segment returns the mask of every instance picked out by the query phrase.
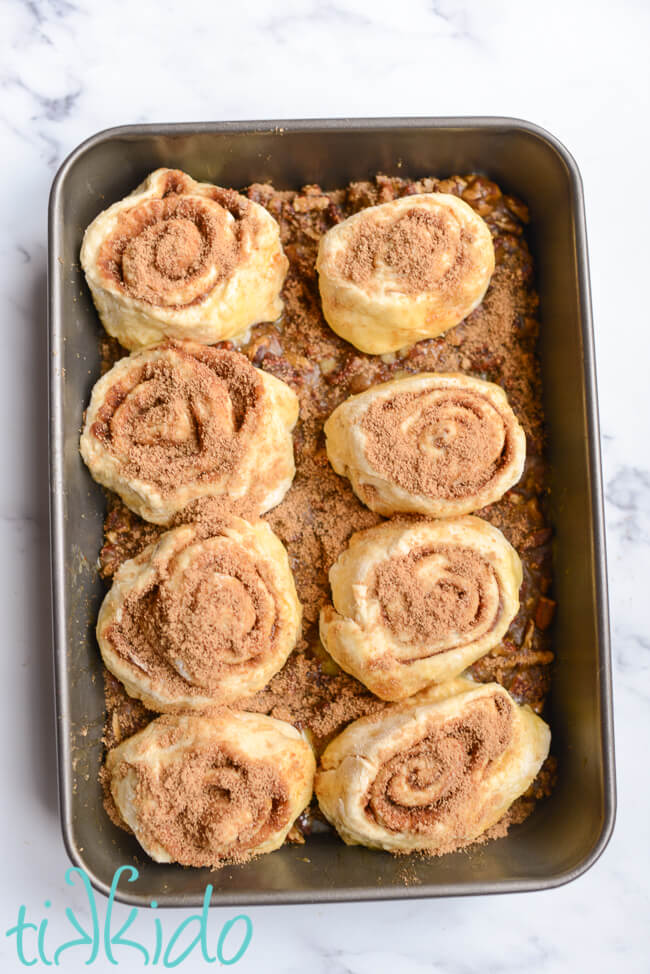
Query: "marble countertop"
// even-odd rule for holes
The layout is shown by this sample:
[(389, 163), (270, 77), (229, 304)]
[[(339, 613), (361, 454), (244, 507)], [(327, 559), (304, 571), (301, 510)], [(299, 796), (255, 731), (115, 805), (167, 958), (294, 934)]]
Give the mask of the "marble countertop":
[[(650, 336), (646, 311), (648, 194), (646, 190), (649, 8), (643, 0), (548, 0), (543, 6), (508, 0), (375, 1), (253, 0), (237, 5), (158, 1), (5, 0), (0, 77), (0, 121), (5, 160), (1, 183), (0, 290), (4, 355), (0, 358), (3, 474), (0, 483), (0, 589), (5, 632), (1, 666), (2, 860), (0, 911), (4, 932), (14, 924), (20, 903), (40, 919), (48, 915), (52, 942), (64, 939), (66, 905), (83, 910), (82, 891), (65, 887), (67, 859), (60, 836), (56, 795), (49, 603), (46, 388), (46, 222), (49, 185), (62, 159), (80, 141), (100, 128), (130, 122), (381, 115), (506, 115), (527, 118), (549, 129), (567, 145), (578, 161), (584, 178), (591, 259), (606, 494), (613, 641), (619, 808), (614, 838), (598, 863), (578, 881), (550, 892), (469, 899), (251, 909), (254, 939), (236, 970), (349, 974), (505, 972), (646, 971), (650, 968), (648, 778), (642, 763), (650, 727), (650, 630), (645, 619), (650, 543), (650, 416), (647, 401)], [(0, 936), (1, 970), (20, 970), (13, 940)], [(70, 953), (60, 960), (64, 970), (81, 971), (86, 954)], [(173, 910), (162, 917), (171, 930), (184, 914)], [(182, 965), (187, 971), (208, 968), (197, 958)], [(94, 969), (113, 969), (100, 955)]]

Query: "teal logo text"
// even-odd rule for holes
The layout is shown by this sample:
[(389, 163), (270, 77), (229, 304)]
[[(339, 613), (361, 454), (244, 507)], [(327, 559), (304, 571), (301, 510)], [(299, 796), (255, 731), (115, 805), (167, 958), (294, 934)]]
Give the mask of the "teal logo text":
[[(143, 966), (177, 967), (191, 955), (200, 956), (208, 964), (234, 965), (243, 957), (251, 942), (253, 929), (251, 919), (243, 913), (225, 922), (218, 933), (209, 929), (209, 907), (213, 888), (210, 884), (206, 886), (202, 910), (187, 917), (167, 936), (159, 915), (153, 914), (153, 931), (145, 938), (136, 939), (132, 928), (140, 911), (133, 907), (117, 930), (113, 914), (115, 895), (120, 880), (124, 874), (128, 882), (135, 882), (140, 874), (134, 866), (120, 866), (114, 874), (103, 919), (100, 919), (95, 893), (85, 872), (76, 866), (68, 869), (65, 876), (66, 884), (73, 886), (80, 882), (84, 887), (89, 904), (90, 921), (84, 925), (69, 906), (64, 911), (74, 936), (59, 945), (50, 944), (47, 935), (48, 918), (35, 922), (28, 918), (26, 905), (19, 906), (16, 923), (6, 931), (6, 936), (14, 941), (17, 957), (22, 966), (31, 967), (39, 963), (46, 966), (64, 965), (67, 956), (85, 957), (85, 965), (92, 965), (100, 956), (116, 966), (122, 963), (131, 968), (138, 962)], [(149, 905), (155, 910), (158, 903), (153, 899)], [(52, 903), (45, 900), (45, 907), (49, 909)]]

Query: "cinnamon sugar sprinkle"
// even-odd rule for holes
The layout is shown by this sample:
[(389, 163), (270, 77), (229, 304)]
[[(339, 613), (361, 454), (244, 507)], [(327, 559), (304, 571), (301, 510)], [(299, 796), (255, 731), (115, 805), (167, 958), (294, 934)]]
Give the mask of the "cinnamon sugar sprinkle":
[(185, 483), (221, 478), (234, 470), (248, 440), (259, 425), (262, 403), (262, 383), (258, 373), (243, 355), (233, 351), (169, 341), (157, 347), (169, 356), (134, 365), (128, 376), (113, 384), (92, 425), (92, 434), (119, 457), (126, 476), (152, 483), (163, 495)]
[[(500, 682), (518, 701), (541, 713), (550, 682), (551, 653), (548, 630), (554, 606), (551, 594), (550, 530), (546, 513), (547, 487), (539, 368), (535, 350), (539, 327), (532, 261), (523, 233), (527, 217), (525, 207), (482, 176), (470, 175), (441, 180), (425, 178), (416, 182), (385, 176), (328, 192), (315, 185), (296, 191), (279, 191), (269, 185), (253, 185), (248, 196), (268, 209), (279, 223), (283, 245), (291, 266), (282, 292), (286, 308), (280, 323), (257, 325), (242, 350), (252, 364), (287, 382), (300, 398), (300, 417), (294, 433), (297, 475), (284, 501), (264, 517), (286, 546), (304, 612), (302, 636), (286, 664), (265, 689), (237, 706), (284, 719), (307, 731), (319, 752), (349, 721), (387, 706), (337, 667), (321, 647), (317, 629), (319, 609), (329, 599), (328, 571), (353, 534), (383, 520), (360, 503), (347, 482), (332, 471), (325, 454), (323, 424), (336, 406), (349, 396), (381, 382), (426, 371), (463, 372), (500, 384), (528, 438), (526, 467), (519, 484), (479, 514), (500, 529), (521, 555), (524, 576), (518, 614), (501, 643), (471, 668), (475, 679)], [(320, 236), (335, 224), (363, 208), (413, 194), (438, 191), (458, 195), (472, 205), (486, 221), (493, 235), (497, 268), (483, 303), (453, 330), (387, 357), (365, 355), (332, 333), (321, 314), (315, 263)], [(100, 558), (101, 572), (107, 583), (124, 559), (134, 556), (162, 530), (134, 516), (114, 495), (109, 495), (104, 544)], [(107, 674), (106, 742), (109, 747), (146, 724), (151, 715)], [(532, 787), (489, 833), (492, 837), (529, 814), (537, 800), (552, 789), (555, 761), (550, 757)], [(103, 341), (105, 368), (124, 352), (108, 336)], [(297, 822), (301, 832), (308, 835), (319, 815), (315, 807)], [(202, 517), (200, 504), (182, 517)]]
[[(221, 524), (212, 516), (186, 545), (177, 547), (171, 559), (163, 564), (160, 558), (155, 560), (155, 570), (147, 588), (132, 590), (125, 598), (119, 615), (104, 634), (114, 650), (132, 665), (146, 672), (155, 685), (161, 680), (168, 690), (178, 695), (197, 696), (217, 687), (226, 670), (258, 664), (274, 651), (280, 629), (277, 614), (277, 595), (273, 578), (264, 563), (250, 555), (238, 545), (235, 551), (231, 542), (220, 530)], [(187, 559), (181, 571), (176, 563), (179, 558)], [(192, 547), (198, 541), (205, 543), (203, 547)]]
[(161, 844), (174, 861), (185, 865), (199, 867), (246, 861), (251, 849), (288, 824), (289, 800), (286, 785), (268, 762), (255, 760), (223, 745), (201, 745), (185, 751), (155, 773), (143, 763), (116, 769), (117, 776), (123, 775), (127, 769), (136, 776), (135, 801), (139, 809), (139, 828)]
[(428, 834), (437, 823), (447, 824), (453, 836), (443, 848), (437, 847), (432, 850), (438, 853), (453, 850), (461, 842), (484, 811), (484, 803), (480, 801), (483, 775), (489, 776), (491, 764), (502, 755), (509, 745), (512, 737), (512, 711), (509, 702), (497, 693), (491, 698), (472, 702), (459, 717), (432, 725), (429, 733), (406, 751), (400, 751), (384, 761), (369, 790), (365, 814), (392, 830)]
[[(456, 546), (438, 545), (412, 551), (407, 555), (380, 563), (375, 572), (372, 595), (379, 602), (384, 622), (395, 636), (413, 651), (410, 658), (418, 659), (418, 648), (424, 644), (426, 656), (432, 655), (431, 644), (441, 639), (440, 652), (464, 643), (473, 630), (488, 626), (498, 618), (499, 605), (498, 586), (496, 604), (490, 593), (494, 590), (495, 574), (491, 565), (475, 551)], [(441, 563), (433, 583), (428, 570), (431, 561)], [(456, 641), (450, 645), (448, 638), (452, 632), (457, 634)]]
[[(361, 220), (349, 245), (341, 256), (340, 270), (343, 276), (359, 286), (367, 283), (381, 263), (390, 268), (397, 279), (404, 293), (413, 294), (428, 290), (437, 285), (452, 291), (470, 260), (465, 244), (470, 238), (465, 230), (456, 235), (442, 214), (414, 207), (390, 223), (375, 222), (372, 218)], [(449, 260), (450, 251), (453, 259)]]
[(361, 427), (365, 435), (365, 454), (371, 465), (382, 475), (405, 490), (431, 497), (457, 498), (464, 497), (484, 488), (511, 462), (513, 454), (513, 424), (483, 397), (471, 390), (448, 388), (441, 388), (416, 392), (404, 392), (371, 403), (362, 420)]
[(161, 305), (171, 309), (191, 305), (204, 299), (214, 287), (231, 276), (247, 240), (254, 238), (258, 231), (258, 222), (246, 199), (232, 190), (214, 186), (206, 193), (196, 194), (196, 183), (180, 170), (169, 170), (160, 197), (146, 199), (120, 212), (114, 232), (101, 246), (98, 256), (98, 269), (131, 298), (155, 305)]

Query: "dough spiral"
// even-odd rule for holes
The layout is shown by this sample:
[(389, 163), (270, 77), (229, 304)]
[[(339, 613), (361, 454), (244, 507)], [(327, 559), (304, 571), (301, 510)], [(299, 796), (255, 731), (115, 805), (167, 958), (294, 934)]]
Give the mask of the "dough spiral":
[(213, 718), (193, 716), (162, 716), (109, 752), (106, 761), (111, 793), (120, 814), (147, 854), (157, 862), (174, 862), (193, 867), (218, 867), (230, 862), (239, 862), (280, 847), (297, 816), (304, 810), (312, 794), (315, 761), (312, 750), (297, 730), (287, 723), (266, 716), (226, 711)]
[(440, 334), (456, 325), (480, 304), (487, 289), (495, 264), (491, 234), (485, 222), (466, 202), (456, 196), (440, 193), (429, 193), (405, 197), (364, 209), (333, 227), (321, 238), (317, 266), (324, 317), (335, 332), (365, 353), (383, 354)]
[(95, 480), (118, 493), (129, 507), (146, 520), (167, 525), (177, 511), (199, 497), (226, 497), (232, 500), (246, 499), (254, 513), (262, 513), (279, 503), (289, 488), (295, 472), (291, 431), (298, 416), (298, 397), (284, 382), (252, 366), (240, 352), (207, 347), (193, 342), (170, 341), (123, 358), (94, 385), (79, 448)]
[(522, 570), (519, 557), (497, 528), (472, 515), (460, 518), (410, 523), (387, 522), (353, 535), (348, 546), (330, 570), (333, 606), (327, 604), (320, 612), (320, 631), (323, 644), (341, 668), (364, 683), (375, 695), (386, 700), (402, 700), (431, 683), (439, 683), (456, 676), (500, 641), (518, 610)]
[(96, 635), (105, 665), (123, 684), (129, 694), (142, 700), (150, 709), (160, 712), (205, 711), (261, 690), (283, 666), (300, 633), (301, 611), (285, 548), (264, 521), (251, 524), (234, 516), (211, 522), (184, 525), (163, 534), (159, 540), (120, 567), (99, 612)]
[(167, 337), (188, 338), (207, 344), (244, 335), (253, 323), (275, 320), (283, 310), (279, 294), (289, 265), (281, 246), (278, 224), (264, 208), (229, 189), (198, 182), (179, 170), (161, 168), (150, 174), (131, 194), (98, 215), (85, 232), (81, 250), (81, 263), (103, 326), (128, 349), (139, 348)]
[(527, 790), (549, 753), (550, 728), (527, 707), (517, 706), (506, 690), (496, 683), (477, 685), (466, 679), (458, 679), (423, 692), (409, 702), (360, 719), (348, 726), (324, 751), (314, 787), (322, 811), (347, 844), (358, 844), (395, 852), (421, 851), (439, 855), (473, 841), (500, 820), (515, 799)]
[(526, 453), (526, 439), (502, 389), (493, 383), (460, 374), (424, 373), (379, 384), (337, 406), (325, 425), (328, 457), (336, 473), (348, 477), (357, 496), (371, 509), (387, 517), (396, 512), (425, 514), (434, 518), (468, 514), (498, 500), (522, 475)]

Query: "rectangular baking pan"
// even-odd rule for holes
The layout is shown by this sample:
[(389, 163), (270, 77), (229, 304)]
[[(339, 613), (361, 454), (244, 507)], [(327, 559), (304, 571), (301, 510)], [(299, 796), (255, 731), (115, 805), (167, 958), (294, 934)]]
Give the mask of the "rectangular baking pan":
[[(397, 898), (522, 891), (553, 887), (577, 877), (594, 863), (611, 837), (615, 813), (610, 657), (598, 421), (586, 237), (581, 180), (574, 160), (552, 135), (527, 122), (498, 118), (439, 119), (435, 118), (132, 125), (99, 133), (75, 149), (59, 170), (51, 192), (49, 236), (49, 293), (51, 373), (51, 513), (54, 647), (56, 659), (57, 732), (62, 830), (69, 857), (86, 871), (97, 889), (106, 893), (117, 866), (135, 862), (141, 877), (117, 898), (136, 905), (197, 906), (208, 882), (214, 886), (213, 904), (227, 905)], [(330, 188), (383, 171), (412, 177), (481, 171), (527, 202), (531, 212), (530, 243), (535, 259), (541, 306), (541, 352), (552, 477), (552, 519), (555, 530), (555, 593), (559, 606), (554, 632), (556, 662), (549, 715), (560, 775), (553, 795), (504, 839), (442, 858), (405, 860), (357, 847), (348, 848), (333, 835), (314, 835), (305, 846), (287, 846), (254, 862), (213, 872), (156, 864), (141, 854), (135, 840), (113, 826), (104, 813), (98, 779), (104, 706), (100, 659), (93, 628), (104, 589), (96, 571), (105, 503), (79, 457), (78, 440), (82, 414), (99, 371), (98, 340), (101, 328), (77, 262), (83, 231), (99, 211), (131, 191), (149, 171), (161, 166), (179, 167), (199, 179), (239, 188), (255, 181), (271, 180), (280, 189), (316, 182)]]

